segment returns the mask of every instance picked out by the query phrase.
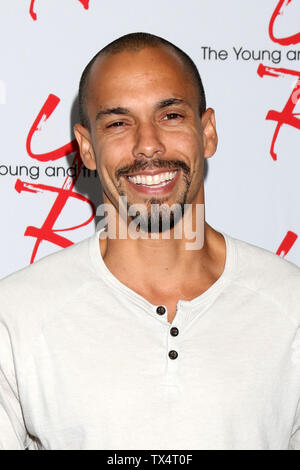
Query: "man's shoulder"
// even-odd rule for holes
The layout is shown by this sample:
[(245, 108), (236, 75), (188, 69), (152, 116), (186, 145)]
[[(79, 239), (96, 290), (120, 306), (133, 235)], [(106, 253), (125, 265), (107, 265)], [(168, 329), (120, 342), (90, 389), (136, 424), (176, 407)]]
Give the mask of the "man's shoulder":
[(300, 268), (295, 264), (285, 259), (266, 249), (244, 241), (229, 236), (229, 238), (235, 247), (237, 266), (235, 273), (234, 279), (236, 283), (252, 291), (258, 295), (267, 298), (272, 302), (276, 303), (280, 308), (285, 310), (298, 324), (300, 321)]
[(256, 279), (261, 278), (261, 280), (265, 279), (267, 280), (271, 278), (278, 279), (281, 277), (292, 279), (294, 278), (298, 280), (300, 279), (300, 268), (295, 264), (281, 257), (269, 250), (245, 241), (231, 237), (229, 237), (235, 244), (237, 248), (237, 258), (240, 271), (247, 270), (249, 274), (253, 274)]
[(89, 247), (92, 236), (54, 253), (48, 255), (0, 280), (0, 315), (20, 316), (20, 310), (27, 316), (30, 312), (41, 311), (49, 306), (55, 307), (68, 299), (68, 296), (74, 296), (82, 287), (85, 281), (92, 277), (93, 271), (89, 257)]

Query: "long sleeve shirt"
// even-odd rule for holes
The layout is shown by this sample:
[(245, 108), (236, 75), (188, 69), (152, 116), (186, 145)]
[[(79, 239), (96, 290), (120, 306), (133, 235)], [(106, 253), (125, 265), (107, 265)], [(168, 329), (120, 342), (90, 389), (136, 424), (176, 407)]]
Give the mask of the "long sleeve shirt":
[(178, 300), (176, 315), (172, 323), (168, 322), (166, 305), (154, 305), (119, 281), (109, 270), (103, 261), (99, 247), (99, 232), (70, 247), (48, 256), (0, 281), (0, 448), (5, 449), (199, 449), (300, 449), (300, 268), (267, 251), (223, 234), (226, 242), (226, 261), (223, 273), (207, 291), (192, 300)]

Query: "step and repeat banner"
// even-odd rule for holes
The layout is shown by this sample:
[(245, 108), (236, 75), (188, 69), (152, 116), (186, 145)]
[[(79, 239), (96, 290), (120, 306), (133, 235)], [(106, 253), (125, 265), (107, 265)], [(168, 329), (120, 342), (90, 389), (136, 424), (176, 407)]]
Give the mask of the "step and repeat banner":
[(101, 0), (10, 0), (0, 2), (1, 21), (0, 116), (1, 121), (0, 196), (1, 212), (0, 279), (51, 253), (69, 246), (93, 234), (97, 226), (96, 208), (102, 201), (101, 187), (95, 172), (88, 171), (81, 163), (72, 129), (78, 118), (77, 92), (81, 71), (96, 52), (114, 39), (130, 32), (143, 31), (162, 36), (177, 45), (190, 55), (198, 67), (205, 87), (208, 106), (215, 109), (219, 142), (217, 153), (207, 162), (205, 183), (206, 219), (216, 229), (274, 252), (300, 266), (300, 47), (300, 0), (204, 0), (142, 1), (138, 0), (105, 2)]

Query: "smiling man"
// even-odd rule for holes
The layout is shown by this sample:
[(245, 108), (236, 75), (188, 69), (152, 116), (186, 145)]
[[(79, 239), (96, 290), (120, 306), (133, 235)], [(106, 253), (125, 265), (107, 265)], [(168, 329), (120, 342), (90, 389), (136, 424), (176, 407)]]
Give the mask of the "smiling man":
[[(195, 65), (185, 53), (164, 39), (145, 33), (135, 33), (121, 37), (101, 50), (87, 66), (82, 75), (79, 91), (81, 121), (74, 129), (85, 167), (98, 172), (103, 190), (106, 216), (105, 227), (86, 240), (45, 258), (0, 281), (0, 446), (7, 449), (300, 449), (300, 420), (298, 404), (300, 397), (300, 319), (299, 268), (269, 252), (214, 230), (204, 219), (204, 160), (216, 153), (217, 139), (214, 111), (206, 106), (203, 86)], [(190, 246), (191, 232), (201, 240), (200, 246)], [(180, 224), (183, 230), (175, 232)]]
[[(207, 226), (206, 245), (200, 252), (196, 264), (194, 250), (186, 251), (186, 230), (180, 239), (175, 239), (172, 228), (187, 208), (194, 218), (193, 225), (201, 235), (204, 230), (203, 217), (196, 218), (196, 207), (204, 204), (203, 172), (204, 158), (209, 157), (215, 152), (217, 141), (213, 109), (206, 110), (204, 92), (199, 74), (189, 58), (174, 48), (161, 43), (158, 38), (141, 34), (125, 37), (110, 45), (93, 58), (83, 73), (80, 85), (79, 96), (82, 124), (75, 125), (75, 134), (79, 144), (83, 161), (87, 168), (98, 171), (103, 190), (105, 203), (118, 210), (121, 196), (126, 196), (126, 209), (140, 209), (140, 226), (143, 233), (151, 231), (151, 224), (162, 234), (156, 240), (153, 236), (147, 241), (126, 234), (126, 241), (117, 237), (113, 239), (106, 237), (101, 246), (102, 256), (110, 271), (125, 284), (154, 304), (163, 304), (167, 309), (169, 322), (174, 319), (178, 299), (192, 299), (206, 290), (220, 275), (224, 268), (225, 256), (225, 242), (223, 236)], [(170, 216), (170, 229), (167, 239), (162, 239), (164, 214), (166, 219)], [(118, 225), (129, 222), (116, 217), (116, 233), (124, 232), (124, 228)], [(152, 264), (153, 256), (160, 256), (160, 266)], [(174, 289), (179, 295), (174, 297)]]

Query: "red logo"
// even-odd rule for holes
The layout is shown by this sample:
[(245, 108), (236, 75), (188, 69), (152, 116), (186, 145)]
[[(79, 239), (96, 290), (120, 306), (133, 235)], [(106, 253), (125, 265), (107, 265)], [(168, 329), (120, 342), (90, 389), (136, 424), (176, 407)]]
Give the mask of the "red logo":
[(286, 256), (289, 251), (294, 244), (298, 237), (297, 234), (291, 231), (288, 231), (286, 235), (276, 252), (276, 254), (282, 257)]
[(281, 127), (284, 124), (294, 127), (300, 130), (300, 120), (297, 116), (298, 114), (293, 113), (295, 107), (297, 103), (300, 98), (300, 72), (298, 71), (282, 68), (267, 67), (262, 64), (259, 64), (257, 72), (260, 77), (268, 76), (277, 78), (282, 77), (288, 75), (288, 76), (297, 77), (298, 79), (282, 111), (279, 112), (274, 110), (271, 110), (267, 113), (266, 120), (270, 120), (274, 121), (278, 123), (275, 130), (271, 145), (270, 152), (272, 158), (275, 162), (277, 159), (277, 155), (274, 149), (277, 138)]
[[(285, 124), (300, 130), (300, 120), (297, 113), (294, 113), (295, 106), (300, 98), (300, 72), (298, 71), (282, 68), (276, 68), (267, 66), (260, 64), (257, 71), (258, 75), (261, 77), (267, 76), (276, 78), (286, 76), (296, 77), (297, 79), (296, 83), (282, 111), (270, 110), (266, 116), (266, 120), (271, 120), (277, 122), (275, 130), (271, 144), (270, 153), (273, 160), (277, 161), (277, 155), (275, 151), (275, 146), (281, 127)], [(276, 38), (273, 31), (274, 27), (274, 24), (279, 15), (283, 15), (286, 7), (294, 0), (279, 0), (277, 5), (270, 20), (269, 27), (269, 36), (272, 41), (285, 46), (300, 43), (300, 32), (291, 36), (283, 38)], [(297, 234), (291, 231), (288, 231), (285, 237), (277, 250), (276, 254), (283, 257), (286, 256), (298, 238)]]
[[(31, 0), (29, 11), (29, 13), (33, 20), (36, 21), (37, 19), (37, 15), (34, 11), (34, 6), (35, 0)], [(89, 0), (77, 0), (83, 5), (84, 9), (88, 9), (89, 7)]]
[(271, 18), (269, 25), (269, 35), (272, 41), (282, 45), (285, 46), (290, 45), (294, 45), (300, 42), (300, 33), (295, 34), (291, 36), (283, 38), (277, 38), (275, 37), (273, 32), (274, 24), (278, 16), (284, 14), (285, 8), (294, 0), (280, 0), (277, 5)]
[[(35, 184), (26, 182), (19, 179), (16, 182), (15, 187), (16, 191), (20, 193), (24, 191), (35, 193), (42, 193), (50, 191), (56, 193), (56, 198), (54, 203), (42, 226), (40, 228), (32, 226), (28, 226), (25, 231), (24, 235), (34, 237), (36, 240), (31, 256), (30, 263), (34, 262), (39, 247), (42, 241), (45, 240), (58, 246), (64, 248), (73, 244), (73, 242), (59, 233), (75, 230), (87, 225), (93, 221), (96, 211), (94, 204), (88, 198), (73, 191), (76, 182), (80, 174), (81, 169), (83, 165), (80, 155), (76, 140), (74, 140), (59, 148), (42, 154), (34, 154), (31, 149), (31, 141), (33, 136), (41, 122), (45, 122), (53, 112), (57, 106), (60, 100), (57, 96), (50, 94), (47, 99), (29, 131), (26, 144), (27, 151), (30, 157), (41, 162), (53, 161), (74, 153), (74, 157), (72, 165), (77, 169), (76, 176), (71, 177), (67, 176), (61, 188), (42, 184)], [(76, 198), (88, 204), (92, 210), (92, 214), (88, 219), (81, 223), (71, 227), (61, 228), (60, 229), (54, 228), (56, 222), (63, 209), (70, 198)]]

